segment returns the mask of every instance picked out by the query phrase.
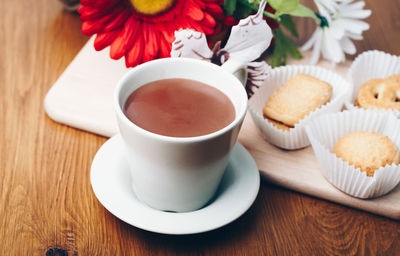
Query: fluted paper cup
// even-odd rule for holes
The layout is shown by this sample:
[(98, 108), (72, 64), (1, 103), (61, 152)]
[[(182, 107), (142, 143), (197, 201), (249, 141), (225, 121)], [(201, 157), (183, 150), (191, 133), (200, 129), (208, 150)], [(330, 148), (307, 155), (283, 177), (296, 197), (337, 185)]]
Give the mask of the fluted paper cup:
[(355, 197), (362, 198), (371, 198), (381, 196), (389, 192), (399, 184), (400, 180), (400, 165), (393, 164), (382, 167), (375, 171), (374, 176), (370, 177), (364, 172), (338, 157), (331, 151), (338, 140), (347, 134), (360, 131), (372, 132), (373, 131), (386, 136), (400, 149), (400, 120), (387, 111), (374, 109), (375, 110), (354, 109), (356, 110), (349, 110), (339, 113), (330, 114), (318, 117), (307, 125), (306, 130), (321, 169), (322, 174), (329, 182), (342, 191)]
[[(358, 107), (354, 105), (359, 90), (362, 85), (366, 82), (372, 79), (383, 79), (396, 74), (400, 74), (400, 57), (396, 56), (380, 51), (374, 50), (366, 51), (357, 56), (357, 57), (352, 64), (349, 69), (347, 76), (348, 79), (353, 86), (353, 90), (351, 96), (350, 101), (345, 103), (346, 110), (357, 109)], [(400, 118), (400, 112), (397, 110), (385, 110), (393, 113)]]
[[(317, 116), (328, 113), (337, 112), (341, 110), (346, 100), (350, 96), (351, 90), (351, 85), (345, 79), (333, 72), (323, 68), (315, 66), (299, 65), (290, 65), (282, 67), (275, 68), (271, 71), (264, 83), (255, 93), (249, 101), (249, 111), (256, 126), (265, 140), (283, 149), (292, 150), (302, 148), (311, 145), (305, 131), (305, 125)], [(263, 116), (263, 108), (273, 91), (283, 84), (289, 79), (299, 73), (303, 73), (315, 77), (328, 83), (332, 86), (333, 90), (331, 100), (326, 104), (315, 110), (310, 113), (292, 128), (288, 131), (284, 131), (280, 130), (267, 121)]]

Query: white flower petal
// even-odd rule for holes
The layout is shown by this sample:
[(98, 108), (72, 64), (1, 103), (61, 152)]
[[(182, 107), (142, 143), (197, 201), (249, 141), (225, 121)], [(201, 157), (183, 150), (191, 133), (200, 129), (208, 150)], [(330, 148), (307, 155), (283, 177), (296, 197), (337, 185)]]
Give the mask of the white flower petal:
[(329, 28), (328, 28), (332, 37), (336, 39), (337, 40), (339, 40), (344, 36), (345, 32), (345, 27), (340, 24), (337, 24), (335, 21), (334, 24), (333, 22)]
[(318, 33), (318, 29), (319, 29), (321, 28), (317, 28), (314, 32), (310, 38), (301, 48), (302, 51), (306, 51), (310, 49), (315, 43), (317, 39)]
[[(330, 12), (334, 12), (337, 8), (338, 10), (338, 6), (335, 1), (329, 0), (315, 0), (315, 2), (320, 12), (320, 8), (323, 8)], [(319, 8), (318, 6), (319, 4)]]
[(360, 34), (364, 31), (369, 29), (369, 24), (365, 22), (354, 19), (350, 19), (342, 18), (344, 19), (339, 19), (335, 21), (335, 23), (336, 25), (345, 27), (347, 31), (349, 31), (356, 34)]
[(340, 46), (339, 42), (333, 38), (334, 37), (330, 34), (330, 30), (325, 30), (324, 33), (323, 41), (322, 46), (322, 51), (324, 58), (328, 59), (334, 63), (338, 63), (342, 61), (344, 61), (345, 57), (343, 51)]
[(354, 44), (348, 37), (341, 38), (343, 39), (339, 41), (341, 47), (345, 53), (350, 54), (352, 55), (356, 53), (356, 48)]
[[(359, 1), (351, 4), (339, 5), (339, 8), (341, 12), (343, 9), (350, 10), (358, 10), (363, 9), (364, 5), (365, 7), (365, 2), (363, 1)], [(349, 2), (351, 2), (350, 0)]]
[(360, 20), (367, 18), (371, 15), (371, 11), (363, 9), (365, 5), (365, 1), (341, 0), (314, 0), (320, 15), (326, 18), (328, 25), (327, 27), (318, 27), (309, 40), (302, 46), (301, 50), (307, 50), (313, 47), (311, 63), (316, 63), (321, 55), (333, 63), (341, 62), (345, 60), (345, 53), (350, 54), (356, 54), (356, 48), (354, 44), (351, 40), (362, 40), (362, 32), (369, 29), (369, 23)]
[(321, 15), (327, 19), (328, 23), (331, 23), (332, 22), (332, 18), (330, 14), (330, 13), (334, 12), (328, 9), (324, 7), (326, 6), (321, 5), (320, 3), (316, 2), (316, 5), (319, 11), (320, 15)]
[(351, 39), (356, 40), (361, 40), (363, 39), (362, 35), (349, 32), (348, 33), (347, 31), (345, 36)]
[(341, 12), (342, 17), (346, 18), (359, 19), (363, 19), (369, 17), (371, 14), (372, 13), (371, 10), (345, 10)]
[(336, 0), (336, 2), (343, 3), (343, 4), (347, 4), (353, 1), (354, 0)]
[(322, 29), (318, 28), (315, 32), (315, 42), (310, 61), (310, 64), (315, 65), (318, 61), (320, 57), (320, 55), (322, 44), (322, 39), (323, 33)]

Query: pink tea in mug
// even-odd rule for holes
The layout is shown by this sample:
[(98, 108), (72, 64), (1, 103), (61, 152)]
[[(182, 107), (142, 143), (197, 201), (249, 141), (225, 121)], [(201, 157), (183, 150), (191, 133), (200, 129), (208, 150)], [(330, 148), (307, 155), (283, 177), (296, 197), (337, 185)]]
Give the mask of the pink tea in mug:
[(217, 89), (201, 82), (188, 79), (177, 78), (160, 80), (148, 83), (135, 90), (128, 98), (124, 107), (124, 112), (128, 119), (138, 126), (146, 130), (157, 134), (174, 137), (191, 137), (209, 134), (219, 130), (230, 124), (235, 118), (235, 110), (231, 101), (224, 93)]

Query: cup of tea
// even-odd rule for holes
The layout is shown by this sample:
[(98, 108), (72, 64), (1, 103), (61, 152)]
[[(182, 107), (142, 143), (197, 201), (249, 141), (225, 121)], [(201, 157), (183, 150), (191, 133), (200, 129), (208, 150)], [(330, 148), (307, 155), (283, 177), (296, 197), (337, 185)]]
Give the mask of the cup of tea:
[(124, 75), (117, 85), (114, 97), (117, 121), (125, 147), (124, 153), (130, 169), (132, 188), (138, 199), (153, 208), (166, 211), (183, 212), (196, 210), (207, 204), (216, 192), (227, 165), (230, 153), (237, 140), (238, 134), (247, 109), (247, 95), (242, 82), (246, 79), (245, 65), (228, 60), (222, 67), (204, 61), (182, 58), (166, 58), (147, 62), (132, 69)]

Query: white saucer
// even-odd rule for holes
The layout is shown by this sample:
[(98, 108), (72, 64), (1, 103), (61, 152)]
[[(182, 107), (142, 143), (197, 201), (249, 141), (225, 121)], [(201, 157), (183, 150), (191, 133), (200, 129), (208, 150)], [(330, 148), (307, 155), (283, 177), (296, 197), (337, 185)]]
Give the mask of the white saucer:
[(234, 147), (225, 173), (215, 198), (206, 206), (196, 211), (181, 213), (166, 212), (153, 209), (138, 200), (131, 188), (129, 168), (127, 163), (122, 155), (122, 140), (120, 135), (115, 135), (104, 144), (99, 150), (95, 156), (91, 168), (91, 181), (93, 190), (100, 203), (109, 211), (114, 215), (123, 221), (141, 229), (159, 233), (170, 234), (188, 234), (199, 233), (212, 230), (225, 225), (233, 221), (242, 215), (253, 203), (258, 193), (260, 182), (260, 178), (258, 169), (254, 160), (245, 148), (238, 143)]

